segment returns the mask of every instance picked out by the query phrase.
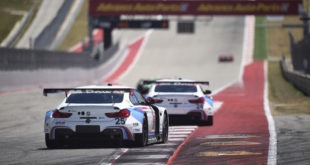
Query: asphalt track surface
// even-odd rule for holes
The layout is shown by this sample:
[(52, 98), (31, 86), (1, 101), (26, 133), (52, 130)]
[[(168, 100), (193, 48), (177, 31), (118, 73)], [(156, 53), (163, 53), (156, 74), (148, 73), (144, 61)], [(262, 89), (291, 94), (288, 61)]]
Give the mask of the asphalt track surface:
[[(134, 61), (134, 65), (123, 75), (115, 82), (135, 86), (137, 81), (142, 78), (175, 77), (180, 77), (198, 80), (209, 80), (211, 84), (210, 88), (214, 90), (218, 89), (238, 79), (240, 70), (242, 51), (244, 23), (244, 17), (215, 17), (212, 21), (197, 23), (195, 34), (184, 34), (180, 35), (176, 34), (175, 24), (172, 24), (170, 30), (150, 31), (140, 51), (138, 51), (138, 58)], [(0, 127), (0, 164), (92, 164), (105, 163), (112, 160), (113, 156), (124, 152), (123, 148), (85, 146), (74, 148), (69, 148), (50, 150), (46, 149), (44, 142), (43, 129), (43, 123), (45, 112), (59, 104), (63, 97), (62, 95), (43, 97), (41, 90), (26, 91), (0, 94), (0, 102), (1, 106), (0, 117), (1, 126)], [(133, 41), (144, 33), (144, 31), (123, 31), (118, 33), (121, 40), (124, 44)], [(218, 62), (218, 56), (222, 54), (230, 54), (234, 56), (235, 62), (223, 64)], [(127, 153), (132, 153), (135, 149), (129, 148), (124, 155), (119, 158), (120, 163), (125, 159), (135, 161), (140, 157), (132, 158), (128, 158)], [(166, 156), (158, 156), (166, 161), (168, 160)], [(171, 156), (173, 152), (167, 150)], [(150, 146), (156, 148), (155, 145)], [(215, 132), (219, 134), (222, 132)]]

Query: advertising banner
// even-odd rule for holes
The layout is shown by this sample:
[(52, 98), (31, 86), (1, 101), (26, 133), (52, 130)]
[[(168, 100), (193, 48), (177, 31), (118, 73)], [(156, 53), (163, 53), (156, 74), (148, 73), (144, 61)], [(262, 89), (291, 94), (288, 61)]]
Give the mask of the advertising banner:
[(89, 9), (89, 16), (108, 16), (131, 15), (298, 15), (299, 11), (302, 7), (302, 0), (250, 0), (252, 1), (244, 0), (220, 0), (216, 1), (189, 0), (168, 0), (164, 1), (160, 0), (90, 0)]

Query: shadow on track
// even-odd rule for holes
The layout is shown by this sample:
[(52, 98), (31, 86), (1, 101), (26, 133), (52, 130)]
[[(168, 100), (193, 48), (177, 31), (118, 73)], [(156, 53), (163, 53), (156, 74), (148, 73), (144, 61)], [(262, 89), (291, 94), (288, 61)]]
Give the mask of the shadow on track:
[(187, 125), (192, 126), (199, 126), (199, 121), (192, 120), (185, 118), (181, 118), (169, 117), (169, 126), (183, 126)]

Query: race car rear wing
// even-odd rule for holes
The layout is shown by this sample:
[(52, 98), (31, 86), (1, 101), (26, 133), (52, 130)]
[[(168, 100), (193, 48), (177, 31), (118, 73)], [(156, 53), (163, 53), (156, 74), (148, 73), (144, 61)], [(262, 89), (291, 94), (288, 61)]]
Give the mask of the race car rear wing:
[(158, 81), (154, 80), (156, 81), (149, 80), (145, 80), (141, 82), (144, 84), (144, 85), (156, 83), (171, 84), (198, 84), (205, 85), (209, 85), (209, 82), (207, 81), (173, 81), (157, 80)]
[(133, 89), (129, 88), (44, 88), (43, 91), (43, 95), (46, 96), (49, 94), (58, 93), (62, 93), (63, 91), (66, 95), (67, 98), (68, 91), (69, 92), (74, 91), (87, 93), (87, 92), (91, 93), (92, 92), (103, 92), (101, 93), (108, 92), (106, 93), (114, 92), (125, 93), (129, 92), (133, 92)]

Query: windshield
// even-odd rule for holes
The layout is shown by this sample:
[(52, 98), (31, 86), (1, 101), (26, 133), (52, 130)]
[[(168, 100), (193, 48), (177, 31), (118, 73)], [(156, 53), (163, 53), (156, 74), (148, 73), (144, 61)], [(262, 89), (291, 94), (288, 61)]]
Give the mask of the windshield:
[(75, 103), (92, 104), (96, 104), (113, 103), (121, 103), (123, 99), (123, 94), (115, 93), (114, 94), (108, 93), (79, 93), (75, 94), (72, 94), (67, 98), (66, 103)]
[(197, 92), (197, 90), (196, 86), (192, 85), (159, 85), (155, 87), (155, 92)]

